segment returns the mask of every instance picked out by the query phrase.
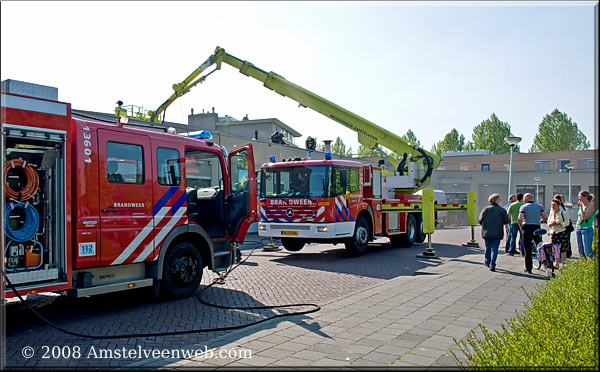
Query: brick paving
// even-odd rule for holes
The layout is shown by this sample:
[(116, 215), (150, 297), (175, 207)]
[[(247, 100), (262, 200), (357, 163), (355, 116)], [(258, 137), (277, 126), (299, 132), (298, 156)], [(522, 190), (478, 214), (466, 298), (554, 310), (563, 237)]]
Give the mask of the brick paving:
[[(530, 291), (545, 281), (540, 276), (523, 274), (523, 258), (499, 256), (496, 274), (488, 271), (481, 263), (483, 250), (459, 246), (471, 237), (468, 228), (437, 230), (433, 237), (434, 247), (440, 260), (420, 259), (415, 256), (423, 251), (425, 244), (418, 244), (410, 248), (394, 248), (384, 239), (377, 240), (363, 257), (350, 257), (341, 245), (311, 245), (296, 253), (284, 251), (267, 252), (257, 249), (248, 261), (232, 272), (224, 284), (211, 287), (202, 298), (221, 305), (253, 306), (315, 302), (323, 307), (319, 312), (277, 319), (239, 330), (169, 336), (106, 340), (84, 339), (59, 332), (41, 322), (20, 304), (8, 304), (7, 309), (5, 368), (134, 367), (142, 368), (276, 366), (453, 366), (457, 363), (448, 351), (454, 347), (453, 338), (460, 339), (481, 322), (489, 328), (496, 329), (509, 317), (524, 307), (527, 297), (521, 286)], [(147, 290), (77, 299), (41, 294), (28, 299), (46, 317), (61, 326), (75, 332), (106, 335), (126, 333), (138, 333), (232, 326), (249, 323), (280, 312), (276, 310), (238, 310), (220, 309), (203, 305), (195, 297), (176, 301), (159, 301), (151, 299)], [(110, 359), (88, 358), (90, 350), (125, 348), (151, 350), (177, 349), (197, 350), (206, 348), (249, 349), (253, 358), (126, 358)], [(83, 356), (78, 359), (41, 359), (43, 346), (79, 346)], [(31, 346), (36, 352), (34, 358), (26, 359), (21, 354), (24, 346)], [(216, 276), (205, 271), (203, 286), (209, 284)]]

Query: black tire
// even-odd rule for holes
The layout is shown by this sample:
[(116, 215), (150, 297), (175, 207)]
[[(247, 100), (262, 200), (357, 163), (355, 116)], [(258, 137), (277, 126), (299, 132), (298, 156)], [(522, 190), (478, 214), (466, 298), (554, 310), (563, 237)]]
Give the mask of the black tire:
[(406, 222), (406, 232), (398, 235), (390, 236), (389, 238), (392, 245), (397, 246), (409, 247), (413, 245), (415, 241), (417, 234), (417, 226), (415, 217), (411, 214), (408, 214)]
[(285, 238), (281, 238), (282, 245), (283, 245), (286, 250), (294, 252), (300, 251), (304, 246), (305, 245), (304, 241), (297, 239)]
[(368, 243), (370, 235), (369, 225), (365, 218), (361, 217), (358, 217), (355, 224), (355, 229), (353, 237), (348, 240), (345, 244), (345, 248), (353, 255), (361, 255), (365, 253), (368, 247)]
[(188, 242), (180, 242), (169, 249), (164, 261), (162, 283), (164, 295), (169, 298), (178, 299), (189, 297), (194, 294), (197, 289), (202, 278), (203, 268), (203, 263), (201, 255), (196, 246)]
[(426, 235), (423, 231), (423, 220), (421, 215), (417, 215), (416, 218), (416, 225), (415, 242), (418, 243), (422, 243), (426, 240)]

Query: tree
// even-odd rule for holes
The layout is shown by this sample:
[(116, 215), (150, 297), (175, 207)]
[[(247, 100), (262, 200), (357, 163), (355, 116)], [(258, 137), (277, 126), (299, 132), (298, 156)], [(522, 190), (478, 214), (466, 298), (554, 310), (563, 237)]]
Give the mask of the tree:
[(464, 135), (460, 135), (454, 127), (450, 132), (445, 135), (444, 139), (440, 141), (433, 145), (432, 150), (437, 156), (440, 156), (442, 152), (451, 151), (461, 151), (465, 149), (465, 139)]
[[(510, 125), (506, 122), (501, 122), (494, 112), (489, 118), (483, 121), (473, 129), (472, 138), (473, 139), (472, 144), (468, 144), (469, 149), (478, 149), (489, 150), (497, 154), (506, 153), (510, 152), (510, 145), (505, 142), (504, 138), (512, 135)], [(515, 145), (514, 151), (519, 153), (520, 149), (519, 146)]]
[(585, 135), (578, 128), (577, 123), (573, 121), (567, 114), (556, 109), (550, 114), (546, 114), (539, 125), (538, 132), (535, 137), (531, 148), (528, 152), (546, 152), (559, 151), (586, 150), (590, 148), (590, 143)]
[(417, 146), (421, 147), (421, 144), (414, 133), (411, 129), (409, 129), (406, 134), (401, 137), (401, 138), (410, 143)]
[(369, 157), (382, 156), (382, 154), (376, 150), (368, 148), (365, 146), (361, 144), (360, 143), (358, 150), (358, 156), (361, 157)]
[(336, 155), (351, 157), (352, 155), (351, 147), (349, 147), (346, 151), (346, 146), (341, 138), (338, 136), (336, 139), (335, 143), (332, 145), (331, 150), (332, 154), (338, 154)]

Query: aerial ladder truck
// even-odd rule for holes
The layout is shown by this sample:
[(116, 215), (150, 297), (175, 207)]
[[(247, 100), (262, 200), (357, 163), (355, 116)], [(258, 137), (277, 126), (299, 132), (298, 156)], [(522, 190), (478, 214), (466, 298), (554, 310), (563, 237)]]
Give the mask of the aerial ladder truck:
[[(174, 92), (158, 109), (147, 113), (146, 120), (159, 123), (169, 105), (203, 81), (224, 63), (238, 69), (240, 73), (260, 81), (266, 87), (297, 102), (300, 106), (310, 108), (357, 133), (359, 143), (368, 148), (378, 150), (396, 168), (393, 175), (383, 176), (386, 172), (383, 168), (348, 160), (334, 160), (327, 152), (324, 160), (287, 159), (276, 163), (274, 157), (261, 167), (259, 210), (259, 236), (281, 238), (283, 246), (290, 251), (299, 251), (306, 243), (318, 242), (343, 243), (354, 255), (366, 252), (368, 242), (380, 236), (387, 236), (392, 244), (409, 246), (416, 242), (423, 242), (428, 234), (434, 233), (434, 211), (449, 210), (467, 210), (470, 225), (476, 225), (475, 193), (468, 193), (467, 204), (435, 204), (433, 197), (433, 190), (424, 188), (430, 183), (432, 172), (439, 164), (440, 158), (367, 120), (287, 80), (274, 72), (267, 72), (226, 52), (223, 48), (217, 47), (212, 55), (185, 79), (181, 83), (173, 85)], [(392, 150), (388, 156), (379, 146)], [(204, 73), (210, 66), (215, 66), (212, 71)], [(401, 156), (400, 162), (394, 157), (394, 153)], [(413, 194), (422, 189), (422, 195)]]

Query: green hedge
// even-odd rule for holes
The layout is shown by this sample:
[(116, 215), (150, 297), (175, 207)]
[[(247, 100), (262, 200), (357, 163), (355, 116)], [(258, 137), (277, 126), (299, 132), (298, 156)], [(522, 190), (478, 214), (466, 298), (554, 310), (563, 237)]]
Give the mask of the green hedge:
[(598, 370), (599, 365), (598, 356), (598, 259), (590, 260), (578, 260), (564, 266), (556, 277), (536, 289), (536, 293), (528, 294), (530, 303), (525, 305), (526, 310), (507, 321), (508, 326), (503, 324), (501, 330), (491, 332), (480, 324), (481, 337), (473, 331), (463, 340), (456, 343), (467, 359), (463, 361), (453, 352), (459, 366), (463, 368), (489, 368), (506, 369), (538, 367), (554, 369), (569, 368)]

